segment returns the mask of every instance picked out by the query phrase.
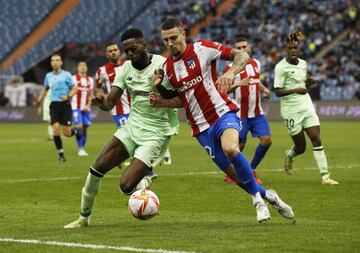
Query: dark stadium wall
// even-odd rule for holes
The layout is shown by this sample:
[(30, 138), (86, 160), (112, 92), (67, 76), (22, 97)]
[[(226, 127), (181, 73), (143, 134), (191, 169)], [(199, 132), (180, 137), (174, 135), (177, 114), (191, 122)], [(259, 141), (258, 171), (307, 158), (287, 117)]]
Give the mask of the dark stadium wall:
[[(353, 100), (351, 101), (318, 101), (314, 103), (317, 113), (321, 120), (357, 121), (360, 121), (360, 101)], [(5, 123), (38, 123), (42, 122), (42, 116), (35, 107), (13, 108), (15, 107), (0, 107), (0, 124)], [(269, 120), (276, 121), (282, 120), (280, 114), (280, 104), (277, 102), (263, 103), (263, 109)], [(92, 120), (95, 122), (105, 122), (114, 123), (109, 113), (102, 111), (97, 108), (93, 108), (91, 114)], [(178, 114), (181, 121), (185, 122), (186, 118), (184, 110), (180, 109)]]

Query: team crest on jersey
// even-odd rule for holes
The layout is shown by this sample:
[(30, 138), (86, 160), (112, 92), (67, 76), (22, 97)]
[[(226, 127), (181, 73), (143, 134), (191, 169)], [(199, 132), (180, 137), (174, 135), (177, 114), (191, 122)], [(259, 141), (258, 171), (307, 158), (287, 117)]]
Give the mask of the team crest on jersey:
[(196, 65), (194, 60), (192, 57), (186, 60), (185, 61), (185, 65), (191, 69), (195, 69)]
[(128, 81), (132, 81), (132, 77), (131, 76), (127, 77), (126, 81), (127, 80)]

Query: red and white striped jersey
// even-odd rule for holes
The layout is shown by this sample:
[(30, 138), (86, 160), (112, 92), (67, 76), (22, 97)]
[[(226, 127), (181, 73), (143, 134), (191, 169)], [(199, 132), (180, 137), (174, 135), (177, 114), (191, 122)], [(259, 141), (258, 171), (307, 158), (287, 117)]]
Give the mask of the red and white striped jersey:
[(232, 48), (227, 47), (219, 43), (211, 41), (200, 40), (192, 44), (188, 44), (182, 56), (178, 59), (173, 59), (170, 55), (164, 64), (164, 71), (167, 78), (173, 89), (177, 91), (182, 101), (182, 104), (186, 111), (188, 122), (192, 128), (192, 135), (195, 136), (207, 129), (218, 121), (222, 115), (229, 111), (238, 110), (237, 105), (231, 101), (226, 93), (220, 93), (214, 84), (217, 80), (216, 61), (218, 58), (230, 60)]
[(82, 77), (78, 74), (72, 76), (73, 80), (73, 82), (77, 88), (77, 91), (71, 99), (71, 105), (73, 110), (76, 109), (84, 110), (85, 106), (90, 103), (90, 97), (92, 93), (94, 85), (94, 81), (93, 80), (90, 76)]
[[(238, 114), (240, 118), (252, 118), (264, 114), (261, 104), (260, 86), (259, 88), (260, 82), (261, 66), (259, 61), (253, 58), (250, 58), (249, 62), (234, 78), (234, 83), (246, 78), (249, 78), (249, 86), (243, 86), (237, 87), (234, 91), (234, 97), (240, 108)], [(231, 63), (226, 66), (225, 71), (226, 72), (232, 63)]]
[[(110, 92), (112, 85), (116, 75), (119, 71), (119, 70), (124, 63), (126, 61), (122, 60), (117, 66), (114, 65), (110, 62), (102, 66), (97, 70), (96, 75), (96, 82), (99, 82), (101, 79), (106, 85), (107, 91)], [(130, 106), (131, 102), (130, 99), (130, 95), (127, 90), (125, 90), (122, 95), (120, 99), (119, 99), (114, 107), (111, 111), (111, 115), (116, 115), (129, 114), (130, 112)]]

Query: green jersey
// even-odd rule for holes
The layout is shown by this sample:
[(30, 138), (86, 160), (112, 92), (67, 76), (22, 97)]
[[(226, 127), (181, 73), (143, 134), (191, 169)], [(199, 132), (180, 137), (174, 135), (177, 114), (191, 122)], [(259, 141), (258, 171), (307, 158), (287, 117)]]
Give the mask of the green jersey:
[[(306, 60), (299, 59), (298, 65), (294, 65), (287, 62), (286, 58), (283, 58), (275, 67), (274, 88), (284, 88), (285, 90), (297, 88), (306, 88), (307, 66)], [(285, 96), (281, 97), (281, 115), (286, 115), (299, 112), (305, 111), (314, 110), (314, 105), (313, 107), (312, 101), (308, 93), (304, 95), (298, 94), (292, 94)]]
[(132, 66), (131, 61), (126, 61), (120, 70), (116, 75), (113, 85), (118, 87), (124, 91), (127, 89), (131, 97), (131, 106), (129, 118), (125, 123), (163, 135), (172, 135), (177, 133), (179, 128), (179, 123), (177, 119), (176, 110), (167, 108), (157, 108), (150, 106), (148, 95), (151, 92), (158, 92), (151, 81), (154, 70), (158, 69), (162, 69), (162, 66), (165, 61), (165, 58), (159, 55), (152, 55), (151, 64), (142, 70), (138, 70)]

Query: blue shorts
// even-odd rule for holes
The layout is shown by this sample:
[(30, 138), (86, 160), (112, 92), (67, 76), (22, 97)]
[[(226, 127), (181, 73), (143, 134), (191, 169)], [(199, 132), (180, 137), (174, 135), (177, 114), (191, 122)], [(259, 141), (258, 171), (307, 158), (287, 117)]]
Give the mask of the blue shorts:
[(260, 115), (253, 118), (242, 118), (240, 119), (242, 123), (242, 129), (243, 133), (241, 137), (241, 141), (246, 144), (247, 138), (247, 134), (250, 130), (252, 137), (269, 136), (271, 135), (271, 133), (268, 121), (265, 115)]
[(74, 125), (80, 125), (87, 126), (91, 125), (91, 116), (90, 118), (91, 113), (88, 111), (83, 111), (79, 109), (74, 109), (76, 110), (72, 110), (72, 114), (73, 120)]
[(235, 112), (228, 112), (221, 117), (216, 123), (209, 128), (202, 132), (198, 135), (196, 137), (199, 143), (200, 143), (211, 158), (221, 170), (225, 171), (225, 169), (232, 163), (229, 159), (224, 153), (221, 146), (220, 137), (225, 130), (230, 128), (235, 129), (239, 132), (240, 136), (242, 135), (240, 119)]
[(121, 114), (119, 115), (112, 115), (113, 118), (117, 127), (118, 128), (127, 121), (127, 120), (129, 116), (129, 114)]

